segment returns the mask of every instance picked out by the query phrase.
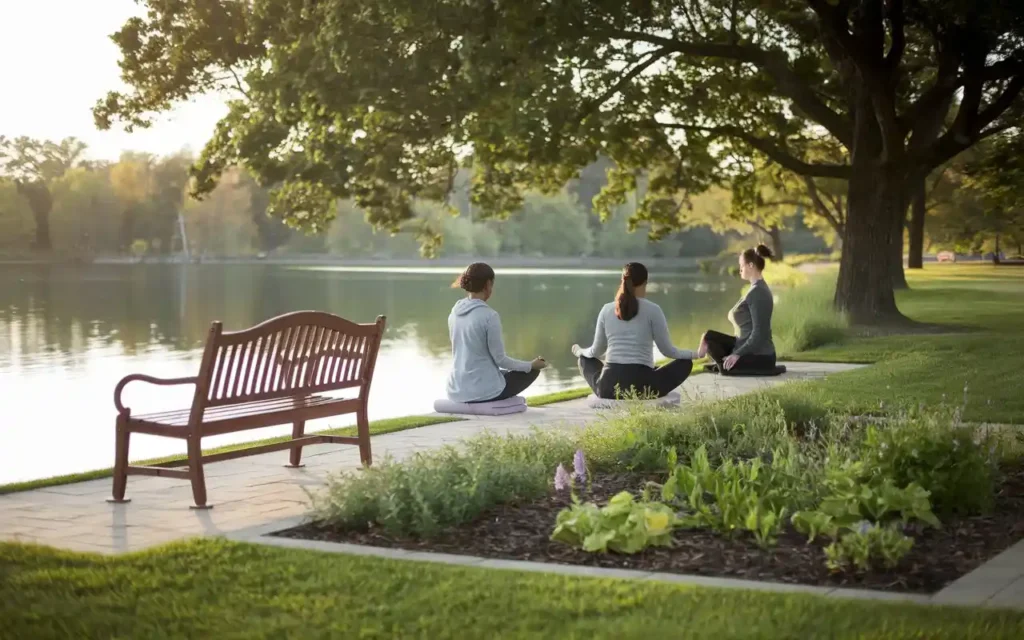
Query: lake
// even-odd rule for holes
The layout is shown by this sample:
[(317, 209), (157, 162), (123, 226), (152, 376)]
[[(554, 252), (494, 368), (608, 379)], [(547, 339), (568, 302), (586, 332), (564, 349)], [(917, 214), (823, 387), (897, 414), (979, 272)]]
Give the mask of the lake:
[[(0, 265), (0, 386), (3, 398), (0, 433), (0, 484), (112, 466), (115, 412), (112, 393), (119, 379), (133, 372), (176, 378), (195, 375), (210, 323), (219, 319), (227, 330), (240, 330), (282, 313), (308, 309), (328, 311), (358, 322), (372, 322), (379, 313), (387, 316), (388, 325), (378, 361), (370, 398), (370, 420), (431, 412), (434, 399), (443, 396), (450, 354), (446, 316), (462, 292), (448, 288), (459, 268), (392, 269), (273, 265), (137, 265)], [(583, 385), (569, 346), (575, 342), (589, 346), (598, 309), (613, 298), (620, 274), (617, 270), (555, 269), (499, 269), (491, 305), (501, 313), (507, 352), (518, 359), (544, 356), (551, 365), (526, 394), (540, 394)], [(652, 272), (649, 297), (664, 308), (677, 346), (694, 349), (700, 333), (708, 327), (729, 328), (724, 315), (740, 294), (739, 280), (701, 274), (695, 268)], [(189, 406), (192, 387), (158, 388), (135, 382), (126, 390), (125, 399), (136, 413)], [(131, 452), (133, 460), (184, 452), (184, 441), (134, 435)], [(204, 439), (205, 448), (291, 432), (288, 426)], [(307, 430), (352, 424), (352, 415), (309, 424)]]

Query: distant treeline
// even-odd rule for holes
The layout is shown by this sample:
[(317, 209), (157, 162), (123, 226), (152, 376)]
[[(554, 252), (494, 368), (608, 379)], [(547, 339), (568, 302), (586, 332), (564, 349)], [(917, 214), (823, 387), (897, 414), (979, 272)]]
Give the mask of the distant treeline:
[[(267, 215), (269, 192), (241, 169), (229, 170), (213, 193), (200, 202), (187, 197), (188, 167), (193, 159), (185, 154), (162, 157), (126, 152), (116, 164), (80, 161), (84, 146), (72, 140), (55, 143), (19, 139), (20, 149), (9, 143), (6, 170), (0, 174), (0, 252), (10, 256), (42, 250), (56, 257), (155, 256), (182, 253), (182, 226), (192, 255), (230, 257), (263, 254), (328, 254), (340, 257), (412, 258), (419, 255), (419, 243), (413, 233), (390, 234), (374, 230), (351, 201), (338, 202), (336, 218), (325, 233), (310, 237)], [(630, 233), (627, 222), (636, 198), (631, 198), (604, 224), (592, 210), (591, 201), (605, 183), (606, 163), (597, 162), (555, 195), (527, 194), (523, 207), (506, 220), (476, 220), (468, 196), (468, 172), (464, 170), (449, 203), (460, 215), (454, 216), (442, 205), (424, 202), (416, 205), (417, 214), (442, 230), (444, 241), (440, 256), (630, 257), (686, 257), (715, 255), (756, 239), (750, 229), (716, 232), (700, 221), (714, 217), (710, 209), (722, 206), (722, 193), (696, 199), (688, 216), (697, 223), (658, 242), (649, 242), (643, 226)], [(788, 251), (808, 253), (826, 251), (826, 244), (805, 227), (799, 214), (776, 241), (784, 243)]]

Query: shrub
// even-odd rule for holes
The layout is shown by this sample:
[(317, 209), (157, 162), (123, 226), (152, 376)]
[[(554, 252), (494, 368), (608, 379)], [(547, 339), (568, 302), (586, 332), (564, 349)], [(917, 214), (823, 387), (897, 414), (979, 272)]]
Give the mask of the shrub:
[(547, 492), (550, 481), (549, 469), (560, 459), (571, 458), (574, 450), (572, 439), (568, 433), (535, 433), (525, 436), (485, 434), (469, 440), (462, 448), (446, 447), (439, 450), (416, 454), (404, 462), (387, 461), (354, 474), (344, 474), (331, 478), (325, 491), (313, 496), (314, 519), (319, 523), (347, 528), (381, 527), (394, 535), (411, 535), (423, 538), (434, 537), (446, 527), (472, 520), (487, 508), (510, 501), (535, 498)]
[(934, 510), (941, 515), (968, 515), (984, 513), (992, 508), (995, 496), (997, 473), (995, 444), (973, 427), (960, 423), (958, 411), (915, 411), (900, 413), (890, 424), (868, 426), (863, 440), (861, 455), (867, 467), (881, 477), (889, 478), (899, 486), (916, 483), (928, 491)]

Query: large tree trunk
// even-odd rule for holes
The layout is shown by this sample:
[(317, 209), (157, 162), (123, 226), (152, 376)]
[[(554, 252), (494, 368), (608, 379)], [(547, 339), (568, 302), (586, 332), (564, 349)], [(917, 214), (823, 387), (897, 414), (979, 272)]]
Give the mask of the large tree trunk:
[(898, 240), (893, 238), (890, 256), (890, 273), (894, 290), (904, 290), (909, 288), (906, 278), (903, 260), (903, 242), (902, 233), (900, 233)]
[(923, 269), (923, 249), (925, 225), (926, 203), (926, 192), (924, 179), (915, 179), (910, 186), (911, 200), (911, 212), (909, 230), (908, 269)]
[(774, 260), (781, 262), (784, 258), (784, 252), (780, 229), (776, 226), (772, 226), (769, 230), (769, 234)]
[(910, 182), (904, 182), (899, 191), (902, 200), (899, 205), (900, 211), (891, 221), (892, 227), (890, 241), (889, 267), (894, 290), (904, 290), (909, 288), (905, 276), (903, 257), (904, 245), (904, 234), (907, 221), (907, 188)]
[(995, 235), (995, 244), (993, 254), (993, 265), (1000, 265), (1000, 234), (997, 232)]
[(903, 177), (880, 168), (870, 161), (862, 164), (855, 164), (849, 184), (848, 213), (845, 228), (843, 249), (835, 297), (836, 308), (848, 314), (852, 322), (859, 324), (882, 324), (904, 320), (896, 305), (893, 283), (894, 234), (898, 234), (900, 246), (902, 250), (902, 227), (906, 210)]
[(33, 215), (35, 223), (35, 237), (34, 248), (39, 251), (48, 252), (52, 251), (52, 242), (50, 232), (50, 227), (49, 216), (52, 208), (52, 204), (44, 208), (33, 209)]
[(53, 199), (47, 186), (41, 182), (24, 183), (19, 181), (16, 185), (16, 189), (27, 201), (32, 212), (35, 226), (35, 239), (32, 248), (38, 251), (50, 252), (52, 248), (49, 217), (53, 206)]

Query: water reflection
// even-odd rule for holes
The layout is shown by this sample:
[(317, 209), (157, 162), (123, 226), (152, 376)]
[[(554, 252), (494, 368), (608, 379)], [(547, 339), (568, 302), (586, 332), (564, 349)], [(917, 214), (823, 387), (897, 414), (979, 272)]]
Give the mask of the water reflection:
[[(371, 419), (427, 412), (443, 390), (449, 355), (447, 315), (459, 292), (448, 288), (456, 269), (349, 269), (246, 265), (153, 265), (65, 267), (35, 266), (0, 266), (0, 385), (4, 389), (3, 428), (0, 432), (0, 483), (108, 466), (112, 462), (114, 410), (110, 393), (119, 378), (134, 371), (169, 377), (194, 375), (211, 320), (221, 320), (228, 330), (246, 328), (275, 315), (301, 309), (325, 310), (361, 322), (371, 322), (380, 313), (389, 318), (371, 396)], [(502, 315), (508, 353), (525, 360), (542, 354), (551, 364), (530, 392), (542, 393), (581, 384), (569, 346), (590, 341), (597, 312), (615, 294), (617, 271), (499, 270), (493, 305)], [(664, 307), (677, 345), (694, 348), (697, 337), (708, 325), (718, 326), (739, 291), (738, 283), (692, 272), (652, 274), (651, 298)], [(141, 385), (130, 387), (126, 399), (144, 411), (187, 406), (191, 388), (154, 390)], [(184, 451), (178, 443), (139, 436), (132, 444), (133, 459)], [(209, 439), (209, 446), (287, 432), (285, 427)], [(342, 417), (310, 426), (314, 428), (347, 423)]]

